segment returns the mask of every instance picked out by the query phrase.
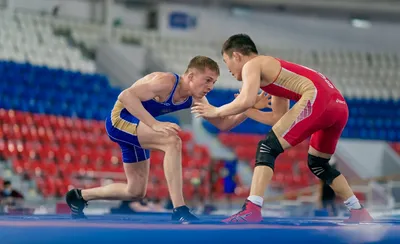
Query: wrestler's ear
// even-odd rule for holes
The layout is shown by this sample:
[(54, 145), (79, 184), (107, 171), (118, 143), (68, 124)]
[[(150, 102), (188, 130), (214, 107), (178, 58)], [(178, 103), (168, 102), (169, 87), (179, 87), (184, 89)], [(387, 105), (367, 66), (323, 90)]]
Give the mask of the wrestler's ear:
[(194, 77), (194, 73), (193, 70), (189, 70), (188, 72), (188, 76), (187, 76), (190, 82), (191, 81), (192, 81)]
[(233, 52), (232, 55), (232, 59), (236, 62), (240, 62), (242, 58), (242, 54), (241, 54), (238, 52)]

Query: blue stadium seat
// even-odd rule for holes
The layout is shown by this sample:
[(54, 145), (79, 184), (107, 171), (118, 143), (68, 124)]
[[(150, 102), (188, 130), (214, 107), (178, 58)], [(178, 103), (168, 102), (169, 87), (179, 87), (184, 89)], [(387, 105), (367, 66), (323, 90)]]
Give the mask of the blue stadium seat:
[(157, 117), (157, 120), (165, 122), (170, 122), (175, 123), (179, 125), (180, 125), (180, 123), (179, 119), (174, 116), (170, 115), (166, 114), (168, 115), (162, 115)]
[(110, 86), (106, 76), (97, 74), (93, 75), (59, 69), (53, 69), (43, 66), (34, 66), (28, 63), (16, 63), (9, 61), (0, 61), (0, 108), (13, 109), (38, 113), (43, 113), (66, 116), (75, 116), (86, 119), (90, 119), (103, 120), (114, 104), (116, 99), (121, 91), (119, 88)]

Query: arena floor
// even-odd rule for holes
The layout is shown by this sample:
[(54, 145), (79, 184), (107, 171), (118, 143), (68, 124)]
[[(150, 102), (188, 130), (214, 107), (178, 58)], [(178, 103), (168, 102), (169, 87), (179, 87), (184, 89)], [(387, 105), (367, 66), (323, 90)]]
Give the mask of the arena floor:
[(91, 242), (102, 243), (181, 243), (247, 243), (251, 242), (256, 243), (304, 243), (308, 241), (318, 241), (318, 243), (400, 243), (400, 219), (384, 219), (368, 224), (344, 224), (341, 220), (329, 218), (265, 218), (263, 223), (255, 224), (227, 225), (219, 222), (222, 217), (214, 216), (203, 216), (201, 222), (194, 224), (177, 224), (170, 222), (170, 214), (151, 214), (141, 215), (117, 215), (91, 216), (86, 220), (72, 220), (69, 216), (63, 215), (29, 216), (0, 216), (0, 243), (4, 244), (25, 243), (87, 243)]

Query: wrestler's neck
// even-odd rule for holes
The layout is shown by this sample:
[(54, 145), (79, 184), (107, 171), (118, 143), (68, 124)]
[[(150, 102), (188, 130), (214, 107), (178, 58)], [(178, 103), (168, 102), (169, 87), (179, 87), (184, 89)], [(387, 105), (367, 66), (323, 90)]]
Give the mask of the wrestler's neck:
[(177, 86), (175, 94), (180, 98), (186, 98), (192, 95), (190, 92), (190, 90), (188, 78), (184, 75), (180, 77), (180, 81)]
[(243, 66), (248, 62), (253, 59), (259, 56), (258, 54), (251, 54), (249, 55), (242, 55), (241, 58), (241, 62)]

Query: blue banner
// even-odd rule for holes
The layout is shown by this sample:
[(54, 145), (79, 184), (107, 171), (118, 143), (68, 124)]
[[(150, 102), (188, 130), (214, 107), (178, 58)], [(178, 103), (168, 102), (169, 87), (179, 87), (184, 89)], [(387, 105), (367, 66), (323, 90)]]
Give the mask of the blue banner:
[(197, 17), (189, 14), (185, 12), (174, 11), (169, 14), (169, 27), (175, 29), (194, 29), (197, 25)]

